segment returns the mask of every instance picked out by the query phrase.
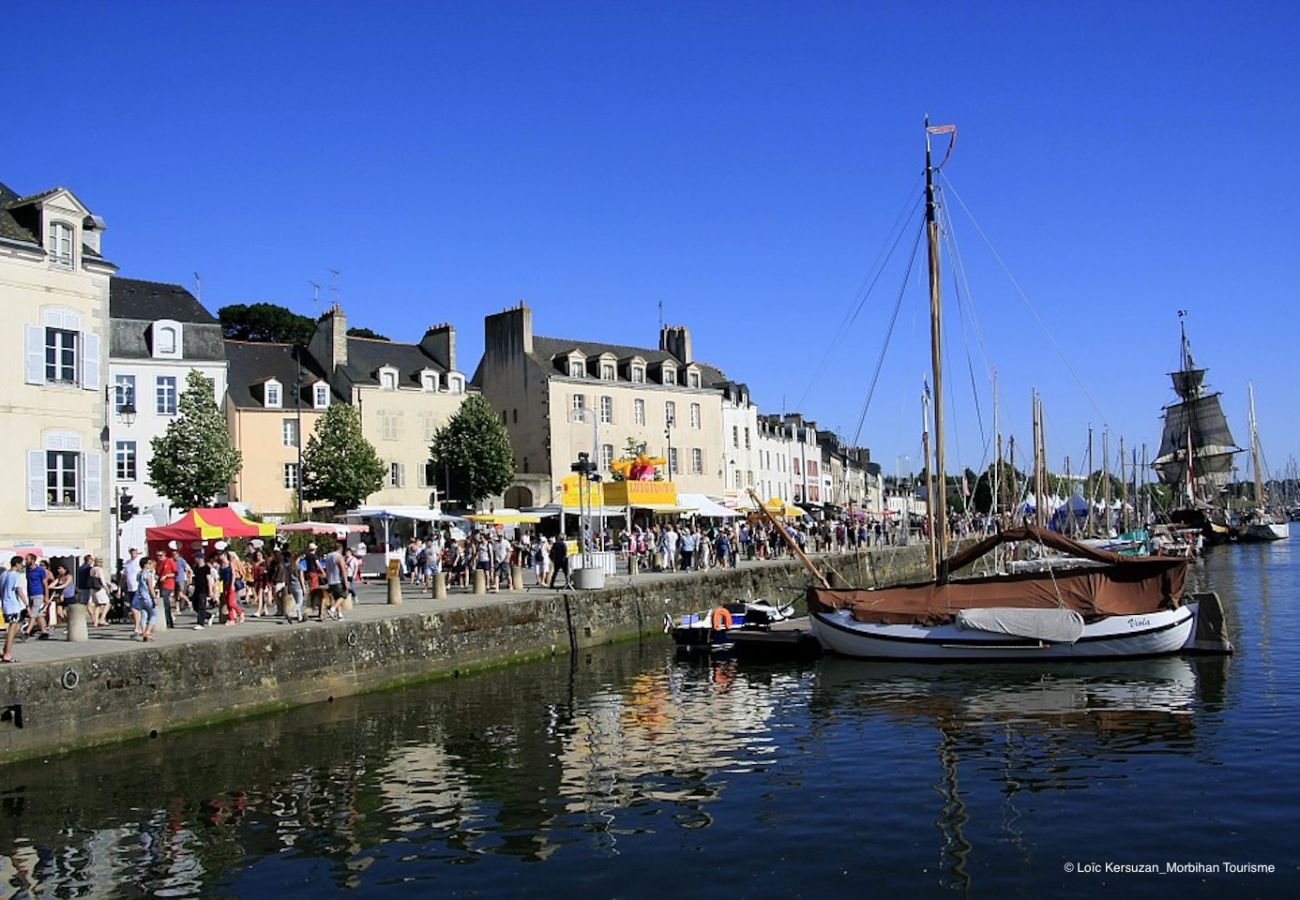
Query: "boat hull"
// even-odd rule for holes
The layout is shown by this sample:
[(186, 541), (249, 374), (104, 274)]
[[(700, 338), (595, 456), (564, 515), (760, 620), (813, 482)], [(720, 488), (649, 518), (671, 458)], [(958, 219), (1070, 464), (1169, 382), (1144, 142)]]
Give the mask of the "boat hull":
[(1085, 625), (1082, 636), (1073, 643), (1053, 643), (961, 628), (952, 623), (933, 626), (862, 623), (853, 620), (848, 610), (814, 612), (810, 615), (812, 631), (825, 649), (842, 656), (864, 659), (971, 661), (1057, 659), (1107, 659), (1162, 655), (1180, 652), (1193, 634), (1196, 613), (1186, 605), (1173, 610), (1129, 616), (1111, 616)]
[(1289, 539), (1289, 522), (1274, 522), (1270, 523), (1253, 523), (1239, 527), (1237, 537), (1238, 541), (1242, 543), (1255, 543), (1270, 542)]

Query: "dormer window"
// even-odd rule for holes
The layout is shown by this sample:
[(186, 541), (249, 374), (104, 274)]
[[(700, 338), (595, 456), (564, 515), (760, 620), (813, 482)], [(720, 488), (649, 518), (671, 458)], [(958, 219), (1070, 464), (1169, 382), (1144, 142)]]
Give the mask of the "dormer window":
[(687, 383), (690, 388), (700, 388), (702, 381), (700, 371), (692, 369), (687, 372)]
[(152, 354), (154, 358), (178, 358), (182, 356), (182, 327), (180, 323), (172, 320), (160, 320), (153, 323), (152, 327)]
[(396, 390), (398, 383), (398, 374), (396, 370), (390, 367), (384, 367), (379, 370), (379, 383), (382, 390)]
[(646, 368), (642, 365), (634, 365), (631, 369), (631, 381), (634, 383), (645, 383), (646, 379)]
[(601, 380), (612, 381), (616, 380), (616, 367), (614, 363), (602, 362), (600, 368)]
[(436, 392), (439, 388), (439, 377), (437, 372), (425, 371), (421, 375), (421, 387), (424, 392)]
[(63, 269), (72, 269), (74, 265), (74, 240), (75, 232), (73, 226), (66, 222), (60, 221), (52, 221), (49, 226), (47, 252), (52, 267)]
[(274, 379), (269, 379), (264, 384), (264, 405), (268, 408), (280, 408), (282, 405), (282, 387), (279, 381)]
[(328, 407), (329, 403), (329, 388), (327, 384), (323, 382), (318, 382), (313, 385), (313, 407), (316, 409), (324, 409)]
[(456, 394), (460, 394), (464, 393), (465, 386), (464, 377), (457, 373), (452, 373), (447, 375), (447, 389), (449, 393)]
[(584, 374), (584, 367), (581, 361), (571, 359), (568, 364), (568, 373), (570, 377), (582, 377)]
[(677, 373), (675, 367), (665, 365), (662, 369), (662, 384), (667, 385), (677, 385)]

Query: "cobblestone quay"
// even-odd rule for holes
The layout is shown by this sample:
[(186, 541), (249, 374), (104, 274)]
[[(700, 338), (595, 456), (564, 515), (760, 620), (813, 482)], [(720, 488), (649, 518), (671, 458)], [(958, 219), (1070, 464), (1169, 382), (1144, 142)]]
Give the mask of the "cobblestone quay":
[[(482, 595), (454, 592), (445, 600), (431, 600), (429, 592), (403, 585), (404, 604), (388, 605), (385, 584), (363, 586), (358, 603), (343, 622), (285, 623), (282, 619), (248, 618), (244, 625), (192, 630), (193, 614), (177, 614), (177, 626), (149, 645), (133, 641), (129, 624), (92, 629), (89, 642), (67, 643), (61, 626), (54, 641), (29, 640), (15, 647), (16, 663), (0, 667), (0, 763), (111, 742), (152, 737), (159, 733), (361, 693), (582, 648), (661, 631), (663, 618), (736, 600), (761, 597), (787, 602), (801, 597), (809, 577), (796, 561), (745, 561), (735, 570), (611, 577), (600, 592), (554, 591), (536, 585), (519, 592)], [(923, 546), (825, 558), (849, 583), (882, 584), (923, 576), (927, 557)]]

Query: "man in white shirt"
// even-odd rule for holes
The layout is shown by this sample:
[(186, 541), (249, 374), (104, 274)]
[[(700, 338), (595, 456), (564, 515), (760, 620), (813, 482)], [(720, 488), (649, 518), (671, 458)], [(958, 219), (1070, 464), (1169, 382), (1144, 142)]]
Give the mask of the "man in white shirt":
[(138, 590), (140, 582), (141, 565), (139, 560), (140, 552), (139, 548), (130, 548), (129, 553), (129, 558), (124, 564), (122, 571), (124, 597), (123, 598), (126, 605), (131, 611), (134, 629), (137, 634), (142, 631), (139, 611), (132, 602)]

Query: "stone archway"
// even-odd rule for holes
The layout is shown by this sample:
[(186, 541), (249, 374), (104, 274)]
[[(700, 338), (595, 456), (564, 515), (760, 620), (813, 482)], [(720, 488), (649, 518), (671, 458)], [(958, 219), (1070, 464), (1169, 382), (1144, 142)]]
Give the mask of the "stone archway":
[(532, 490), (519, 484), (507, 489), (503, 497), (503, 501), (506, 508), (521, 509), (534, 506)]

